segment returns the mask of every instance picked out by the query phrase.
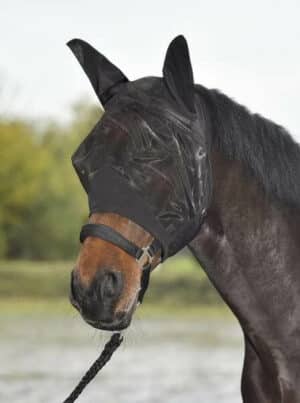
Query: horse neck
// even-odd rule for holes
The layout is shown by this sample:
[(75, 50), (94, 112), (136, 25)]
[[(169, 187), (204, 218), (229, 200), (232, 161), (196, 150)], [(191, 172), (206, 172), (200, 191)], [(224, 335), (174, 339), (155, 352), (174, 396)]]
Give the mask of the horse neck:
[[(247, 338), (259, 353), (261, 357), (268, 357), (267, 361), (275, 372), (279, 370), (276, 362), (280, 359), (280, 366), (289, 365), (288, 361), (296, 355), (300, 357), (300, 349), (293, 350), (293, 338), (300, 338), (300, 300), (299, 296), (300, 280), (298, 263), (300, 259), (300, 211), (280, 205), (264, 192), (262, 187), (241, 162), (229, 160), (216, 150), (211, 152), (211, 161), (213, 177), (213, 190), (212, 201), (206, 218), (196, 238), (191, 242), (190, 247), (210, 279), (238, 319)], [(300, 380), (300, 368), (295, 373)]]

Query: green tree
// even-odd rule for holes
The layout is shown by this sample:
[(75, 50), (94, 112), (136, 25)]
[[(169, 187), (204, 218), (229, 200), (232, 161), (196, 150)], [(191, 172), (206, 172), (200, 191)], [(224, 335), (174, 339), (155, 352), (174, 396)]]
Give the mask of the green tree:
[(0, 255), (7, 257), (14, 257), (38, 259), (59, 259), (73, 257), (78, 247), (78, 233), (82, 222), (86, 219), (88, 211), (86, 197), (71, 164), (71, 155), (99, 118), (101, 111), (89, 105), (85, 106), (78, 104), (74, 107), (73, 118), (70, 124), (66, 126), (59, 126), (55, 124), (49, 124), (42, 131), (37, 127), (21, 121), (16, 122), (12, 121), (0, 122)]
[(0, 198), (1, 202), (0, 215), (0, 220), (1, 254), (10, 253), (10, 241), (12, 236), (13, 228), (21, 225), (25, 218), (26, 213), (38, 195), (41, 189), (41, 179), (46, 172), (49, 161), (48, 155), (38, 143), (34, 141), (33, 128), (24, 122), (19, 121), (11, 122), (0, 122)]

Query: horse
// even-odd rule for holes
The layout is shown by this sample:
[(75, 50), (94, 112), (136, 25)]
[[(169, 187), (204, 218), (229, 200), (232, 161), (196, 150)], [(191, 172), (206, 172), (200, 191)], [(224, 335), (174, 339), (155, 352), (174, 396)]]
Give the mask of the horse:
[[(244, 336), (244, 362), (241, 377), (241, 395), (245, 403), (300, 403), (300, 393), (300, 147), (284, 128), (247, 109), (219, 91), (194, 83), (192, 68), (187, 42), (183, 36), (178, 36), (169, 45), (164, 62), (163, 77), (146, 77), (132, 82), (112, 63), (84, 41), (76, 39), (68, 43), (87, 75), (105, 111), (103, 119), (83, 143), (85, 149), (73, 156), (73, 163), (88, 194), (98, 192), (98, 200), (106, 199), (102, 206), (93, 202), (95, 196), (91, 197), (89, 224), (91, 228), (104, 227), (113, 231), (109, 236), (88, 230), (82, 237), (82, 245), (71, 279), (71, 301), (88, 323), (97, 328), (108, 330), (118, 330), (129, 326), (134, 312), (140, 301), (140, 291), (148, 285), (143, 284), (144, 266), (151, 271), (165, 258), (188, 246), (215, 287), (238, 320)], [(122, 179), (115, 186), (113, 176), (103, 181), (95, 166), (79, 165), (91, 152), (100, 160), (107, 158)], [(163, 257), (159, 247), (149, 253), (151, 244), (162, 234), (167, 237), (160, 243), (167, 248)], [(146, 222), (150, 214), (163, 223), (166, 234)], [(143, 178), (137, 185), (126, 170), (133, 161), (136, 174)], [(135, 190), (135, 196), (125, 199), (128, 187)], [(140, 250), (138, 259), (132, 252), (130, 246)], [(176, 179), (185, 185), (177, 192)], [(145, 131), (151, 133), (152, 141), (145, 139)], [(155, 204), (155, 211), (149, 211), (147, 204)], [(168, 118), (171, 114), (176, 123), (172, 125)], [(164, 134), (168, 137), (163, 144), (160, 140)], [(168, 244), (168, 234), (174, 238)], [(94, 140), (102, 138), (100, 145)], [(176, 158), (172, 160), (172, 154), (177, 152)]]

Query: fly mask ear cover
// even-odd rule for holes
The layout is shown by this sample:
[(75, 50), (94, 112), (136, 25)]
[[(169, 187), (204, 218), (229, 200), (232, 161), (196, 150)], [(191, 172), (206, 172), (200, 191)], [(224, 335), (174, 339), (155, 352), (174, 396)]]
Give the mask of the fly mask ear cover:
[[(208, 146), (194, 100), (193, 80), (187, 46), (183, 37), (177, 37), (169, 47), (164, 66), (164, 78), (147, 77), (130, 83), (123, 74), (105, 58), (87, 44), (88, 48), (77, 42), (71, 48), (81, 63), (106, 111), (103, 117), (74, 153), (72, 160), (75, 169), (88, 195), (90, 213), (101, 212), (115, 213), (128, 218), (138, 224), (161, 243), (162, 260), (173, 255), (191, 241), (199, 229), (203, 215), (209, 203), (211, 194), (211, 173), (207, 150)], [(95, 53), (95, 58), (91, 57), (91, 48)], [(101, 74), (107, 77), (100, 79)]]

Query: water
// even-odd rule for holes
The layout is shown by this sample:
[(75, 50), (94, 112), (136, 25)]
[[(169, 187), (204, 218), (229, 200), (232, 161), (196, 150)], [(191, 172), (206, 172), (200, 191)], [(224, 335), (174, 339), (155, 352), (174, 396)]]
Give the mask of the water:
[[(129, 331), (125, 333), (125, 341), (109, 363), (83, 393), (77, 402), (86, 403), (200, 403), (241, 403), (240, 390), (240, 378), (243, 354), (242, 339), (241, 333), (236, 323), (229, 319), (165, 320), (136, 320)], [(46, 318), (17, 319), (0, 319), (0, 354), (1, 358), (0, 377), (0, 402), (21, 403), (61, 403), (102, 349), (109, 335), (91, 329), (77, 317), (59, 318)]]

